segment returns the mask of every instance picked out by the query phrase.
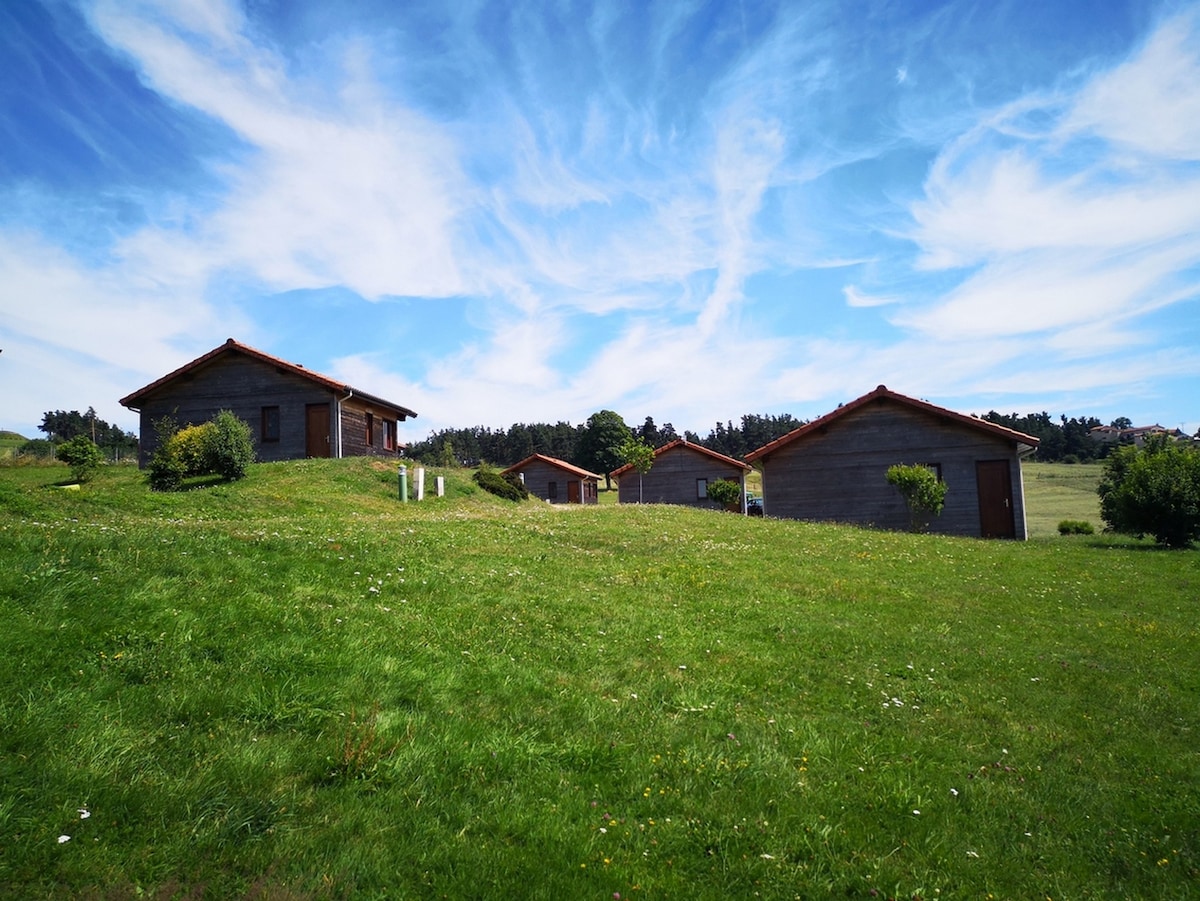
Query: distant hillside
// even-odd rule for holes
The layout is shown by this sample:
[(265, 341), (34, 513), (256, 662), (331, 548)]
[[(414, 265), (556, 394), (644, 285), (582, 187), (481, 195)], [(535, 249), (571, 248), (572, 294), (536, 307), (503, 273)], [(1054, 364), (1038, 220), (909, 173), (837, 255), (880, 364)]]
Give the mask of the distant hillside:
[(18, 449), (26, 443), (27, 439), (18, 433), (6, 430), (0, 430), (0, 459), (12, 457)]

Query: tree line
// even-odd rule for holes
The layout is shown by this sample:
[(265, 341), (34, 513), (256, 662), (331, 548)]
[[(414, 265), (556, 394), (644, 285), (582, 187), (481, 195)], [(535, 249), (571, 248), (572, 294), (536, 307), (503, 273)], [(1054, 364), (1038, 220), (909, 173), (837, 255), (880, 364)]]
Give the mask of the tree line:
[(47, 436), (41, 439), (31, 439), (18, 449), (18, 453), (34, 456), (53, 457), (55, 447), (65, 444), (80, 436), (87, 437), (111, 459), (116, 460), (129, 456), (136, 456), (138, 449), (138, 437), (132, 432), (126, 431), (101, 419), (92, 406), (85, 412), (56, 410), (45, 413), (41, 424), (37, 428)]
[(681, 435), (670, 421), (659, 425), (648, 415), (640, 425), (630, 426), (614, 411), (600, 410), (578, 426), (562, 421), (555, 423), (516, 423), (508, 429), (493, 429), (481, 426), (443, 429), (431, 433), (428, 438), (408, 445), (407, 455), (430, 465), (473, 465), (484, 462), (500, 466), (510, 466), (536, 453), (557, 458), (597, 473), (607, 473), (623, 465), (618, 449), (629, 437), (654, 449), (680, 438), (739, 460), (750, 451), (788, 433), (804, 423), (789, 414), (777, 415), (746, 414), (738, 421), (717, 422), (704, 437), (687, 429)]

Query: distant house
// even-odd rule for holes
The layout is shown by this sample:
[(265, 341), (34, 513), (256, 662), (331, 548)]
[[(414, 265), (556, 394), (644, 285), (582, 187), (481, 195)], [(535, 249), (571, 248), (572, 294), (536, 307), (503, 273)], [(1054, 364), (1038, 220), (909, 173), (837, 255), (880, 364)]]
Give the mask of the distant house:
[(528, 491), (533, 495), (554, 504), (594, 504), (598, 502), (598, 481), (600, 476), (556, 458), (540, 454), (534, 454), (504, 470), (502, 474), (516, 473), (520, 475)]
[(1119, 428), (1112, 426), (1097, 426), (1092, 428), (1089, 433), (1092, 440), (1105, 444), (1122, 443), (1132, 443), (1138, 447), (1142, 447), (1145, 443), (1146, 437), (1154, 435), (1165, 435), (1176, 440), (1187, 439), (1187, 434), (1178, 429), (1169, 429), (1157, 424), (1147, 426), (1124, 428)]
[(741, 490), (741, 509), (745, 513), (745, 475), (752, 470), (749, 465), (683, 439), (676, 439), (656, 449), (650, 471), (642, 476), (630, 463), (610, 473), (619, 481), (618, 498), (620, 503), (656, 503), (708, 507), (717, 506), (708, 497), (708, 485), (719, 480), (735, 481)]
[(897, 489), (886, 481), (886, 469), (895, 464), (917, 464), (931, 467), (947, 485), (945, 509), (931, 524), (932, 531), (956, 535), (1026, 539), (1026, 531), (1021, 459), (1036, 450), (1038, 438), (899, 394), (881, 387), (751, 452), (745, 459), (763, 471), (763, 507), (767, 516), (822, 521), (833, 521), (900, 530), (909, 526), (908, 510)]
[(414, 411), (230, 339), (222, 345), (120, 400), (121, 404), (140, 413), (140, 464), (145, 465), (157, 447), (156, 422), (170, 416), (180, 427), (205, 422), (226, 408), (251, 425), (257, 459), (264, 462), (311, 457), (340, 457), (371, 455), (398, 457), (404, 446), (398, 441), (398, 422), (417, 417)]

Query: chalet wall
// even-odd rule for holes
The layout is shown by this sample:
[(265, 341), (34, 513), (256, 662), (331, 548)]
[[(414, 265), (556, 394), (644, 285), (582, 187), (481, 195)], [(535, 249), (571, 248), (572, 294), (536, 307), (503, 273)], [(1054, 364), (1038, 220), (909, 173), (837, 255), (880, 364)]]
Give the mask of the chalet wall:
[[(380, 456), (395, 457), (399, 456), (398, 424), (393, 414), (372, 405), (360, 403), (353, 398), (341, 404), (342, 418), (342, 456)], [(385, 447), (386, 421), (390, 421), (394, 441), (391, 449)], [(367, 413), (372, 415), (373, 427), (373, 443), (367, 444)]]
[(706, 498), (697, 498), (697, 479), (704, 479), (710, 483), (724, 479), (735, 479), (744, 492), (744, 469), (723, 463), (703, 453), (680, 445), (655, 457), (651, 470), (640, 478), (640, 494), (639, 489), (639, 475), (635, 470), (621, 474), (618, 487), (618, 498), (620, 503), (641, 503), (665, 503), (717, 509), (718, 505)]
[[(519, 470), (524, 476), (525, 488), (534, 496), (553, 503), (563, 504), (569, 503), (568, 482), (579, 482), (581, 503), (597, 503), (597, 495), (595, 490), (587, 491), (585, 482), (594, 481), (567, 471), (541, 460), (534, 460)], [(556, 496), (552, 497), (549, 490), (551, 481), (556, 485)]]
[(850, 413), (762, 458), (764, 510), (768, 516), (824, 521), (834, 521), (901, 530), (909, 527), (909, 512), (899, 492), (886, 481), (886, 469), (895, 464), (938, 464), (947, 489), (944, 512), (931, 523), (930, 531), (978, 537), (981, 533), (975, 462), (1006, 459), (1012, 480), (1016, 538), (1025, 538), (1025, 519), (1020, 461), (1013, 443), (973, 428), (892, 403), (876, 402)]
[[(258, 461), (273, 461), (305, 457), (306, 405), (334, 401), (333, 393), (305, 379), (278, 370), (269, 364), (238, 354), (226, 354), (208, 366), (184, 375), (164, 386), (142, 404), (140, 415), (141, 440), (139, 462), (145, 466), (158, 444), (154, 424), (164, 416), (171, 416), (180, 427), (206, 422), (223, 409), (228, 409), (249, 424)], [(279, 441), (261, 442), (262, 407), (276, 404), (280, 409)]]

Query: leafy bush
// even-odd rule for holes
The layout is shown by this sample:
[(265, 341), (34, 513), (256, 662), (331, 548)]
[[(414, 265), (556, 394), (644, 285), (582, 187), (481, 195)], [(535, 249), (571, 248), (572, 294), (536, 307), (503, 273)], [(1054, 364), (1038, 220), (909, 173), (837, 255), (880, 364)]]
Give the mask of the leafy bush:
[(196, 425), (190, 425), (179, 430), (170, 439), (175, 454), (184, 468), (184, 477), (198, 476), (210, 472), (209, 459), (209, 446), (214, 428), (212, 421)]
[(206, 470), (230, 480), (243, 478), (249, 466), (254, 461), (254, 448), (250, 426), (229, 410), (221, 410), (209, 424), (212, 428), (205, 442)]
[(728, 508), (735, 504), (740, 498), (742, 492), (738, 483), (722, 479), (708, 483), (707, 494), (708, 498), (724, 508)]
[(1140, 536), (1151, 534), (1160, 545), (1173, 548), (1185, 548), (1200, 537), (1200, 450), (1175, 442), (1164, 436), (1154, 436), (1147, 439), (1143, 448), (1128, 446), (1118, 449), (1106, 461), (1098, 491), (1101, 501), (1101, 516), (1112, 531)]
[(172, 491), (180, 489), (188, 468), (180, 455), (178, 445), (173, 439), (179, 430), (173, 417), (165, 416), (154, 422), (157, 446), (148, 464), (147, 480), (151, 489), (155, 491)]
[(482, 465), (471, 477), (479, 486), (488, 492), (503, 498), (517, 502), (524, 500), (529, 497), (529, 493), (524, 484), (515, 474), (504, 476), (487, 465)]
[(78, 482), (84, 482), (88, 480), (103, 461), (103, 454), (99, 447), (86, 435), (78, 435), (59, 446), (57, 450), (57, 457), (70, 467), (73, 479)]
[(153, 490), (164, 491), (179, 490), (185, 478), (213, 474), (232, 480), (243, 478), (249, 465), (255, 460), (251, 428), (230, 410), (221, 410), (211, 421), (179, 429), (171, 417), (164, 417), (155, 424), (159, 444), (149, 464), (149, 483)]
[(1080, 520), (1063, 520), (1057, 526), (1060, 535), (1090, 535), (1094, 534), (1094, 528), (1089, 522)]
[(925, 531), (933, 517), (939, 516), (944, 507), (947, 485), (939, 479), (933, 470), (926, 466), (897, 464), (889, 467), (886, 473), (886, 480), (898, 489), (903, 497), (910, 513), (910, 525), (913, 531)]

